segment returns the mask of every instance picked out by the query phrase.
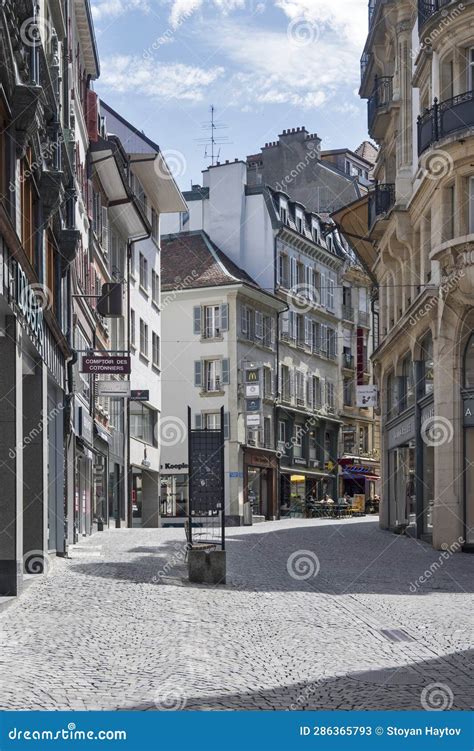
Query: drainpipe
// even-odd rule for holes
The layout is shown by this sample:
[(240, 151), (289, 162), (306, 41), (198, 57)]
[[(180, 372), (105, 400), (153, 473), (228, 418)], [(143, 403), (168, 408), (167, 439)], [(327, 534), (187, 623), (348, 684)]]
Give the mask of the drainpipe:
[[(277, 388), (276, 399), (275, 415), (274, 434), (275, 448), (277, 451), (278, 441), (278, 421), (277, 417), (278, 411), (278, 403), (281, 397), (280, 365), (280, 316), (284, 313), (289, 311), (289, 307), (288, 304), (284, 310), (277, 313), (276, 347), (276, 384)], [(277, 503), (277, 511), (276, 515), (279, 519), (280, 497), (280, 479), (281, 475), (280, 466), (280, 458), (277, 457), (278, 466), (277, 487), (276, 499)]]

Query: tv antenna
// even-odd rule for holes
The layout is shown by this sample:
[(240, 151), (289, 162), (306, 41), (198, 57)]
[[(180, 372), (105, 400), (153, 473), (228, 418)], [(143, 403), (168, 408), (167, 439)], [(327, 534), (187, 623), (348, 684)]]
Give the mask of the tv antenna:
[(211, 158), (211, 166), (214, 166), (220, 157), (221, 150), (221, 146), (230, 144), (231, 142), (228, 137), (224, 135), (220, 136), (216, 134), (216, 132), (227, 129), (227, 125), (216, 120), (215, 116), (216, 110), (215, 105), (210, 105), (211, 120), (202, 124), (202, 129), (208, 132), (208, 136), (204, 138), (196, 139), (197, 141), (205, 146), (204, 155), (205, 160)]

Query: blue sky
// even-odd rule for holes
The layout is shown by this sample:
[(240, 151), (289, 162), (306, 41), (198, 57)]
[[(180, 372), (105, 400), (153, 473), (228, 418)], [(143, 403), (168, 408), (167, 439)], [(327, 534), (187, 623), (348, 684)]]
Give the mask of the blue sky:
[(366, 136), (366, 106), (358, 97), (359, 61), (367, 30), (367, 0), (91, 0), (101, 61), (101, 76), (94, 86), (102, 98), (160, 145), (181, 187), (186, 190), (192, 182), (201, 182), (201, 171), (210, 161), (204, 157), (204, 146), (196, 141), (206, 137), (201, 125), (210, 119), (209, 107), (214, 103), (217, 119), (229, 127), (221, 132), (231, 142), (221, 147), (221, 160), (243, 158), (248, 154), (257, 153), (265, 142), (275, 140), (283, 129), (304, 125), (323, 139), (322, 148), (356, 147)]

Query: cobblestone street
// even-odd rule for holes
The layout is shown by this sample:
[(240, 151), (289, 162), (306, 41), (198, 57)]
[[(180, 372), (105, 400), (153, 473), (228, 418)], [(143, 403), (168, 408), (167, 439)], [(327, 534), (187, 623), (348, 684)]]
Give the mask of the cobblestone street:
[(0, 692), (2, 709), (293, 709), (312, 708), (345, 709), (420, 709), (426, 702), (465, 710), (472, 705), (472, 675), (468, 653), (472, 624), (469, 608), (472, 598), (474, 558), (464, 554), (444, 555), (419, 542), (380, 531), (376, 519), (366, 518), (349, 520), (290, 520), (228, 530), (228, 584), (223, 586), (190, 585), (185, 579), (183, 529), (110, 530), (87, 539), (71, 551), (72, 559), (53, 559), (48, 577), (29, 586), (18, 601), (0, 608)]

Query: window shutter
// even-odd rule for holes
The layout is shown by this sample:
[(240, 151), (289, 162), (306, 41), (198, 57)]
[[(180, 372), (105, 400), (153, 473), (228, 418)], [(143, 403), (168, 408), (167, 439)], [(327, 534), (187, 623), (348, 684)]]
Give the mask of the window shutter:
[(312, 345), (311, 344), (311, 319), (307, 317), (305, 317), (305, 344), (308, 346)]
[(201, 307), (196, 305), (193, 309), (193, 328), (194, 334), (200, 335), (201, 333)]
[(294, 386), (295, 376), (294, 372), (290, 368), (288, 372), (288, 377), (289, 393), (290, 401), (293, 397), (294, 393)]
[(230, 381), (230, 362), (228, 358), (222, 360), (221, 365), (222, 369), (221, 372), (222, 373), (221, 377), (221, 381), (222, 385), (228, 385)]
[(296, 258), (291, 258), (291, 266), (290, 287), (292, 288), (296, 286), (298, 282), (297, 275), (297, 263)]
[(194, 382), (195, 386), (200, 387), (204, 386), (203, 385), (203, 379), (202, 375), (203, 369), (203, 365), (202, 361), (195, 361), (194, 366)]
[(326, 279), (326, 275), (323, 273), (321, 273), (320, 280), (320, 301), (321, 305), (326, 306), (327, 296), (327, 291), (326, 286), (327, 282)]
[(248, 334), (247, 317), (247, 310), (246, 306), (242, 305), (241, 308), (241, 332), (244, 334)]
[(102, 234), (101, 241), (102, 247), (105, 253), (108, 253), (108, 211), (106, 207), (102, 207)]
[(220, 307), (220, 327), (221, 331), (227, 331), (229, 324), (229, 308), (228, 304), (222, 304)]
[(195, 416), (195, 428), (199, 430), (202, 429), (203, 425), (202, 413), (196, 413)]
[(224, 412), (224, 423), (223, 427), (224, 431), (224, 439), (229, 441), (230, 437), (230, 413), (228, 412)]
[(328, 328), (326, 324), (321, 324), (321, 350), (323, 353), (327, 353), (327, 330)]
[(256, 338), (259, 339), (263, 339), (263, 316), (262, 312), (256, 310), (255, 315), (255, 330)]
[(308, 375), (306, 385), (306, 398), (308, 407), (313, 408), (313, 377), (310, 375)]

